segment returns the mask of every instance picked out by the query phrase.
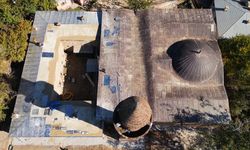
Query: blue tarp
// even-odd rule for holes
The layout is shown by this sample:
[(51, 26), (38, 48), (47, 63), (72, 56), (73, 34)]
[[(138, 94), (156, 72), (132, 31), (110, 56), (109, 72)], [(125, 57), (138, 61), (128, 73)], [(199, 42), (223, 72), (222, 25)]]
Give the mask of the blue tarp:
[(54, 54), (55, 53), (49, 52), (42, 52), (42, 57), (46, 57), (53, 58)]
[(106, 41), (106, 46), (110, 47), (116, 44), (115, 42), (111, 41), (107, 42)]
[(104, 32), (104, 37), (109, 37), (110, 35), (110, 30), (109, 29), (105, 29)]
[(50, 109), (52, 110), (58, 108), (61, 104), (61, 102), (59, 101), (53, 100), (55, 101), (51, 101), (49, 105)]
[(49, 102), (49, 98), (48, 95), (43, 95), (40, 103), (40, 106), (45, 107), (47, 107)]
[(50, 135), (51, 127), (52, 129), (51, 125), (45, 125), (45, 131), (44, 135), (45, 137), (49, 137)]
[(72, 117), (74, 112), (74, 109), (72, 105), (65, 105), (65, 115), (69, 117)]
[(110, 84), (110, 80), (111, 80), (109, 75), (104, 75), (104, 79), (103, 83), (105, 86), (109, 86)]
[(116, 93), (116, 86), (111, 86), (110, 89), (113, 94)]

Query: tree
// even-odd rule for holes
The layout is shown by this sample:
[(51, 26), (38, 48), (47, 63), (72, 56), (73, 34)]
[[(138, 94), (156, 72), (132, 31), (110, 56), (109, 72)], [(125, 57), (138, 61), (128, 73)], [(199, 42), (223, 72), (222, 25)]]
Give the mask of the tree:
[(250, 118), (249, 113), (250, 115), (250, 59), (250, 36), (246, 36), (240, 35), (242, 36), (238, 36), (228, 39), (223, 39), (219, 41), (219, 43), (222, 53), (224, 63), (225, 77), (225, 86), (226, 86), (229, 99), (230, 105), (231, 114), (234, 119), (238, 119), (242, 120)]
[(36, 10), (51, 10), (56, 8), (56, 4), (55, 0), (17, 0), (16, 3), (11, 2), (13, 1), (5, 0), (0, 0), (0, 23), (9, 25), (13, 25), (18, 23), (23, 19), (32, 20)]
[(197, 138), (196, 142), (192, 145), (190, 149), (197, 149), (218, 150), (216, 149), (226, 150), (230, 149), (235, 150), (249, 150), (250, 148), (250, 135), (249, 126), (247, 123), (243, 125), (242, 125), (235, 123), (231, 123), (228, 125), (223, 125), (217, 128), (210, 130), (201, 131), (200, 134), (201, 136)]
[(225, 68), (226, 77), (227, 81), (227, 85), (232, 86), (240, 86), (249, 85), (250, 81), (250, 36), (236, 36), (236, 37), (229, 39), (220, 40), (219, 43), (220, 47), (222, 51)]
[(17, 24), (21, 18), (21, 16), (18, 10), (15, 10), (9, 2), (8, 0), (0, 0), (0, 23), (3, 24)]
[(11, 2), (13, 1), (4, 0), (0, 0), (0, 44), (4, 51), (0, 51), (2, 57), (3, 54), (5, 56), (7, 60), (20, 62), (24, 59), (25, 53), (27, 46), (28, 34), (30, 33), (31, 29), (31, 22), (27, 20), (32, 20), (36, 10), (50, 10), (55, 8), (56, 6), (55, 0), (26, 0), (16, 1), (16, 3)]
[(4, 31), (2, 31), (2, 36), (0, 37), (0, 41), (4, 51), (3, 50), (3, 54), (7, 60), (16, 61), (21, 62), (19, 61), (23, 61), (28, 43), (27, 44), (28, 36), (28, 35), (31, 29), (31, 24), (30, 22), (22, 19), (18, 25), (8, 29)]

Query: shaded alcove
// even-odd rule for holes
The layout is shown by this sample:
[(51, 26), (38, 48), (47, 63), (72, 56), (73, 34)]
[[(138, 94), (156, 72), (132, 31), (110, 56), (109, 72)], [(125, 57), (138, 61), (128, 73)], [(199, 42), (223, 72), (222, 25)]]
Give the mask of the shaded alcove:
[(65, 75), (64, 77), (63, 94), (68, 93), (72, 93), (73, 97), (72, 99), (75, 100), (95, 100), (96, 98), (97, 86), (98, 78), (97, 65), (96, 67), (96, 71), (94, 72), (88, 72), (88, 64), (89, 60), (97, 60), (97, 55), (95, 54), (75, 53), (71, 52), (68, 48), (65, 51), (67, 55), (66, 58), (66, 64), (64, 73)]

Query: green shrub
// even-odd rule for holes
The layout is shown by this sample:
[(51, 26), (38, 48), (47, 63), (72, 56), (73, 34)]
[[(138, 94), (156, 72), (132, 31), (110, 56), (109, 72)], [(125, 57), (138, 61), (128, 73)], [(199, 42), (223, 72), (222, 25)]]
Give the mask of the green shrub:
[(128, 4), (130, 9), (132, 9), (136, 11), (141, 9), (145, 9), (149, 7), (152, 3), (154, 1), (150, 0), (128, 0)]

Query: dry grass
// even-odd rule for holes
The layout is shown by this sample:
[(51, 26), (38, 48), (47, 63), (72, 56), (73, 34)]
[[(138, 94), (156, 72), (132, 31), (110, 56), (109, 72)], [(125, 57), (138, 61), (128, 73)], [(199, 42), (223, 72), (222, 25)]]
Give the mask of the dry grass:
[(10, 67), (10, 62), (6, 60), (0, 60), (0, 74), (9, 74), (11, 70)]

